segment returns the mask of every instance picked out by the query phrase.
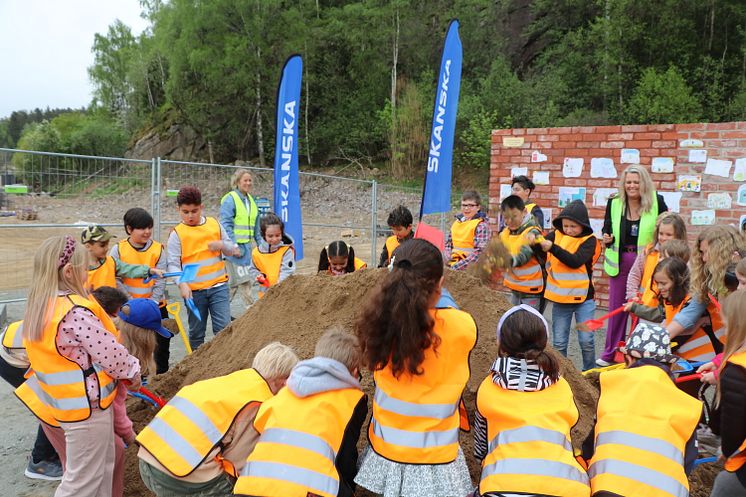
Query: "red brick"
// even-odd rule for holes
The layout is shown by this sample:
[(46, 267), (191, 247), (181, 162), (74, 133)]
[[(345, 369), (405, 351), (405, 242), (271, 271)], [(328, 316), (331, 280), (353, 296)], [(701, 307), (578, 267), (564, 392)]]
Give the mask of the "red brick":
[(725, 139), (729, 139), (746, 138), (746, 131), (727, 131), (721, 133), (721, 137)]
[(599, 126), (595, 127), (596, 131), (596, 132), (603, 133), (617, 133), (621, 131), (621, 126), (615, 125), (611, 125), (613, 126)]
[(549, 132), (549, 128), (531, 128), (527, 129), (527, 134), (530, 135), (536, 135), (545, 134)]
[(684, 139), (682, 134), (677, 132), (663, 132), (665, 133), (661, 133), (661, 139), (666, 140), (675, 140)]
[(608, 135), (606, 139), (609, 140), (629, 140), (633, 139), (633, 133), (613, 133)]
[(588, 187), (607, 188), (613, 187), (612, 182), (616, 182), (614, 180), (608, 179), (592, 179), (587, 181), (587, 183)]
[[(649, 158), (652, 157), (656, 157), (660, 156), (661, 152), (661, 149), (644, 148), (639, 151), (641, 158), (645, 157)], [(649, 163), (650, 161), (649, 160), (645, 163)]]
[(510, 129), (499, 129), (497, 130), (492, 130), (492, 136), (508, 136), (512, 135), (512, 130)]
[(746, 129), (746, 121), (738, 121), (740, 122), (736, 122), (735, 125), (736, 129)]
[(617, 149), (626, 148), (624, 142), (622, 141), (610, 141), (608, 142), (602, 142), (600, 145), (601, 148), (608, 149)]
[(574, 134), (575, 133), (595, 133), (596, 131), (596, 127), (592, 126), (576, 126), (572, 128)]
[(676, 148), (677, 146), (677, 142), (672, 140), (673, 141), (653, 141), (652, 143), (652, 147), (655, 148)]
[(608, 134), (604, 133), (588, 133), (582, 135), (582, 140), (587, 141), (603, 141), (608, 139)]
[(731, 139), (729, 140), (711, 140), (706, 143), (707, 148), (735, 148), (738, 144), (737, 140)]
[(662, 181), (661, 183), (660, 181), (660, 189), (663, 190), (675, 190), (676, 188), (676, 183), (674, 182), (666, 182)]
[(721, 132), (715, 131), (694, 131), (689, 134), (691, 139), (707, 140), (710, 139), (719, 139), (721, 135)]
[(649, 130), (649, 127), (646, 125), (623, 125), (621, 131), (624, 132), (645, 132)]
[(674, 128), (678, 131), (696, 131), (704, 129), (704, 125), (701, 123), (688, 123), (684, 124), (676, 124)]
[(550, 130), (550, 134), (569, 134), (573, 132), (573, 128), (571, 127), (556, 127), (558, 128), (553, 128)]
[[(577, 142), (576, 146), (579, 148), (598, 148), (600, 142), (596, 141), (579, 141), (581, 142)], [(582, 135), (585, 136), (589, 136), (587, 135)]]
[(657, 140), (661, 138), (661, 134), (658, 132), (644, 132), (640, 133), (634, 133), (634, 139), (637, 140)]
[(656, 131), (660, 132), (673, 130), (676, 126), (672, 124), (659, 124), (657, 125), (652, 125), (648, 126), (648, 130), (652, 132)]
[(571, 149), (576, 147), (576, 142), (572, 141), (559, 141), (554, 144), (554, 147), (558, 148)]
[(730, 130), (734, 129), (734, 127), (733, 123), (727, 122), (729, 123), (709, 123), (705, 124), (705, 129), (710, 130)]
[(629, 140), (631, 141), (627, 141), (624, 148), (634, 148), (638, 149), (649, 148), (651, 147), (652, 142), (648, 140)]

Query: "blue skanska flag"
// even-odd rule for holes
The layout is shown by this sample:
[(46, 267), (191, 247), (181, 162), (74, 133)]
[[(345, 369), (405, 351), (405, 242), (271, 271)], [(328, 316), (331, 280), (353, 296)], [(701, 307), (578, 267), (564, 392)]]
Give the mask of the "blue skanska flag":
[(303, 256), (303, 242), (299, 184), (298, 155), (298, 123), (303, 62), (301, 56), (296, 54), (288, 58), (283, 68), (281, 80), (278, 89), (277, 98), (276, 142), (274, 162), (274, 211), (281, 218), (285, 225), (285, 230), (294, 240), (296, 260), (301, 260)]
[(427, 168), (420, 217), (426, 214), (446, 212), (451, 210), (450, 199), (452, 175), (452, 160), (455, 129), (460, 87), (462, 63), (462, 46), (458, 32), (459, 24), (458, 20), (451, 20), (444, 43), (434, 108)]

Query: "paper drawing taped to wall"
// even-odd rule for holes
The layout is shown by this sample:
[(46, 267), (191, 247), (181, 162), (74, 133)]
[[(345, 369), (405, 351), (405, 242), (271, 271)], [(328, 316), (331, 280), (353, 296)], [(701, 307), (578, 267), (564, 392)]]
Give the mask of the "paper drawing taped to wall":
[(677, 189), (682, 192), (701, 192), (701, 182), (702, 180), (701, 175), (679, 175), (677, 181)]

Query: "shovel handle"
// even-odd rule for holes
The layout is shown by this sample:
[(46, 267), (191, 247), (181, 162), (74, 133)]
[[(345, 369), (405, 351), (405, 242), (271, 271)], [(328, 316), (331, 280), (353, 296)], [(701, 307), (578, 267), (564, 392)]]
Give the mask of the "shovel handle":
[(141, 387), (138, 392), (147, 397), (153, 401), (157, 404), (159, 408), (161, 408), (166, 405), (166, 402), (160, 397), (156, 395), (145, 387)]
[(699, 380), (703, 377), (702, 373), (695, 373), (695, 374), (679, 377), (675, 379), (675, 383), (682, 383), (695, 380)]

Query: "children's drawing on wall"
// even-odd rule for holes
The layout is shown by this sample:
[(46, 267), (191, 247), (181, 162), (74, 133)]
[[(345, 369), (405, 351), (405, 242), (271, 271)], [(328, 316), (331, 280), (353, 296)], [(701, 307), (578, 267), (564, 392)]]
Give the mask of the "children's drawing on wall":
[(740, 185), (737, 192), (736, 203), (741, 206), (746, 206), (746, 184), (744, 185)]
[(610, 158), (591, 158), (591, 178), (617, 178), (617, 171), (614, 165), (614, 161)]
[(719, 192), (717, 193), (712, 193), (708, 194), (707, 199), (707, 205), (708, 209), (730, 209), (732, 206), (732, 198), (729, 193), (725, 192)]
[(704, 145), (702, 140), (696, 139), (686, 139), (680, 141), (680, 148), (702, 148)]
[(624, 164), (638, 164), (640, 161), (640, 154), (638, 149), (621, 149), (621, 157), (620, 162)]
[(602, 238), (602, 230), (604, 222), (604, 220), (602, 219), (590, 219), (590, 223), (591, 227), (593, 230), (593, 234), (598, 238)]
[(701, 175), (679, 175), (677, 181), (677, 189), (682, 192), (701, 192)]
[(580, 177), (582, 173), (583, 168), (584, 160), (583, 158), (565, 158), (563, 162), (563, 167), (562, 171), (564, 177), (569, 178)]
[(710, 175), (718, 176), (728, 178), (730, 175), (730, 170), (733, 164), (731, 160), (725, 160), (709, 158), (707, 160), (705, 169), (704, 173)]
[(573, 200), (582, 200), (585, 204), (586, 198), (586, 187), (560, 187), (559, 192), (558, 207), (563, 208)]
[(705, 163), (707, 160), (707, 150), (701, 149), (695, 149), (689, 150), (688, 157), (688, 162), (693, 163)]
[(741, 233), (746, 233), (746, 215), (741, 215), (739, 222), (740, 229)]
[(741, 182), (746, 181), (746, 158), (738, 158), (735, 162), (733, 177), (734, 181), (739, 181)]
[(715, 211), (710, 209), (706, 210), (693, 210), (691, 214), (691, 219), (692, 225), (713, 225), (715, 222)]
[(518, 176), (527, 176), (528, 174), (528, 168), (526, 167), (513, 167), (511, 170), (511, 177), (514, 178)]
[(531, 155), (531, 162), (534, 163), (538, 163), (547, 161), (547, 155), (544, 154), (538, 151), (533, 151)]
[(552, 217), (553, 209), (551, 208), (541, 208), (544, 216), (544, 220), (542, 228), (546, 230), (549, 230), (553, 228), (552, 223), (553, 215)]
[(654, 173), (669, 173), (673, 172), (674, 162), (674, 158), (670, 157), (657, 157), (652, 159), (651, 171)]
[(593, 207), (605, 207), (608, 201), (609, 197), (613, 194), (618, 192), (618, 188), (597, 188), (593, 193)]
[(500, 201), (504, 200), (508, 196), (512, 195), (512, 185), (508, 184), (500, 184)]
[(679, 191), (675, 192), (670, 192), (658, 191), (657, 193), (661, 195), (664, 199), (669, 210), (673, 212), (680, 212), (680, 201), (682, 197), (682, 192)]
[(547, 171), (534, 171), (532, 179), (535, 185), (548, 185), (549, 181), (550, 173)]

